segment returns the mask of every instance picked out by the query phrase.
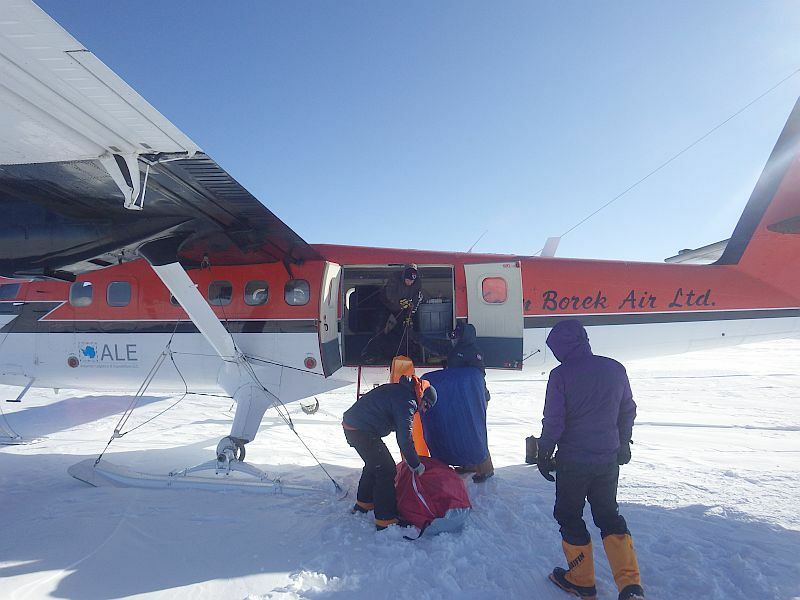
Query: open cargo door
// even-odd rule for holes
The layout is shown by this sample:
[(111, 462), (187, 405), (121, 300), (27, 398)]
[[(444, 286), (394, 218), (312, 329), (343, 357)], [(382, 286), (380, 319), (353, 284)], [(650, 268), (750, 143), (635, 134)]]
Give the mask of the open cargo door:
[(519, 262), (472, 264), (464, 265), (466, 280), (469, 322), (475, 326), (477, 333), (477, 343), (483, 354), (485, 365), (492, 368), (521, 369), (523, 353), (523, 335), (524, 327), (521, 270)]
[(342, 367), (342, 361), (340, 349), (338, 327), (338, 309), (339, 287), (341, 268), (338, 264), (326, 262), (321, 284), (319, 336), (320, 344), (320, 353), (324, 375), (329, 376)]

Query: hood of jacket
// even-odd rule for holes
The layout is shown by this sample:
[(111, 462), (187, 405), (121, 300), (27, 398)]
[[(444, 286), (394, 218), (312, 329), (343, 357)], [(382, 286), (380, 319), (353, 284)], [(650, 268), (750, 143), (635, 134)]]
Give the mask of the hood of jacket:
[(546, 343), (558, 361), (562, 363), (569, 360), (592, 354), (591, 348), (586, 330), (578, 320), (572, 319), (569, 320), (559, 321), (553, 328), (547, 338)]
[(472, 324), (467, 323), (463, 327), (459, 340), (463, 343), (467, 344), (474, 343), (477, 337), (476, 327)]

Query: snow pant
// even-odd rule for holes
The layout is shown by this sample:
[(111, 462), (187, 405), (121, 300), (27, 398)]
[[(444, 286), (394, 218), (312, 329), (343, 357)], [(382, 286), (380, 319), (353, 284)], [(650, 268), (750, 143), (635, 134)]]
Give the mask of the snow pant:
[[(624, 518), (619, 514), (616, 497), (620, 467), (616, 463), (602, 464), (574, 463), (556, 460), (556, 500), (553, 514), (560, 526), (563, 547), (570, 569), (567, 579), (578, 585), (587, 586), (593, 585), (594, 571), (591, 561), (591, 539), (582, 517), (586, 499), (589, 501), (594, 522), (600, 530), (613, 576), (620, 592), (630, 589), (640, 591), (640, 577), (638, 563), (631, 536)], [(584, 566), (574, 559), (582, 553), (589, 559)]]
[(374, 508), (374, 515), (377, 526), (393, 523), (397, 517), (397, 508), (394, 482), (396, 469), (394, 460), (382, 439), (376, 435), (357, 430), (344, 429), (344, 434), (349, 445), (355, 449), (365, 464), (358, 486), (357, 495), (357, 503), (364, 508)]
[(556, 497), (553, 515), (560, 525), (560, 531), (563, 541), (575, 546), (582, 546), (590, 543), (590, 536), (583, 519), (584, 503), (588, 500), (595, 525), (600, 529), (602, 538), (612, 534), (629, 534), (626, 522), (619, 513), (616, 498), (619, 473), (619, 466), (615, 463), (595, 464), (560, 461), (556, 457)]

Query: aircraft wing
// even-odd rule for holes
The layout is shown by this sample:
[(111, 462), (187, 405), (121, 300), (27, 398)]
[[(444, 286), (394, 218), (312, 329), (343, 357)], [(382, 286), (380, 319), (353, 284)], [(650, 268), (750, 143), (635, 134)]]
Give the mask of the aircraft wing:
[(136, 258), (136, 249), (144, 243), (169, 236), (181, 239), (178, 256), (188, 267), (207, 259), (213, 264), (241, 264), (282, 261), (290, 263), (319, 257), (315, 251), (144, 99), (30, 0), (0, 0), (0, 207), (6, 225), (0, 234), (0, 276), (69, 276)]

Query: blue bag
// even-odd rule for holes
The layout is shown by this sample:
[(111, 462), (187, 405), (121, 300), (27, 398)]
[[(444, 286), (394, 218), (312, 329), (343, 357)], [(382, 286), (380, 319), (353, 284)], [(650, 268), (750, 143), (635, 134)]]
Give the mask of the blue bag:
[(486, 418), (485, 378), (482, 371), (474, 367), (444, 369), (427, 373), (422, 378), (430, 382), (437, 392), (437, 402), (431, 409), (421, 414), (424, 438), (432, 457), (450, 465), (478, 465), (488, 457)]

